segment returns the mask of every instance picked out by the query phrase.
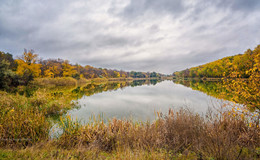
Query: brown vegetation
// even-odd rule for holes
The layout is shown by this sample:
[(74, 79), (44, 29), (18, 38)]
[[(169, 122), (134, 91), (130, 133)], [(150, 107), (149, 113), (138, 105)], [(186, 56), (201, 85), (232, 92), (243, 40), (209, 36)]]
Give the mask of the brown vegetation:
[(240, 115), (231, 111), (216, 114), (210, 113), (204, 118), (198, 114), (194, 114), (188, 110), (184, 109), (175, 112), (171, 110), (167, 116), (160, 115), (158, 120), (151, 124), (147, 123), (135, 123), (125, 120), (125, 121), (114, 119), (106, 125), (102, 121), (88, 124), (85, 126), (81, 126), (76, 122), (72, 122), (69, 117), (62, 121), (62, 125), (64, 132), (59, 139), (52, 143), (60, 148), (65, 148), (69, 149), (76, 148), (82, 148), (95, 149), (105, 152), (110, 152), (116, 150), (124, 149), (152, 151), (163, 149), (176, 155), (180, 154), (189, 155), (195, 154), (197, 159), (201, 158), (206, 159), (211, 157), (218, 159), (251, 159), (259, 157), (260, 132), (259, 123), (259, 119), (247, 119)]
[(71, 77), (61, 77), (59, 78), (38, 78), (34, 79), (33, 84), (39, 86), (76, 86), (77, 84), (77, 80)]

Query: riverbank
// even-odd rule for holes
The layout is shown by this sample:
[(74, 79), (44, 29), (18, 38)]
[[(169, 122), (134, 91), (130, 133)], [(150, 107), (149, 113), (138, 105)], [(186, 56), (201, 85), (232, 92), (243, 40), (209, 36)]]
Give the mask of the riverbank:
[(158, 78), (122, 78), (102, 78), (84, 79), (86, 78), (75, 79), (71, 77), (61, 77), (63, 78), (57, 77), (59, 78), (36, 78), (30, 83), (37, 86), (71, 86), (82, 85), (90, 83), (101, 82), (109, 82), (107, 81), (114, 82), (126, 81), (143, 80), (158, 80)]
[(53, 122), (48, 119), (50, 114), (58, 114), (63, 112), (52, 112), (55, 111), (63, 111), (65, 106), (72, 106), (71, 101), (66, 93), (56, 94), (40, 91), (29, 97), (18, 95), (11, 95), (5, 92), (1, 92), (0, 109), (0, 159), (25, 159), (29, 158), (34, 159), (85, 159), (134, 159), (257, 159), (260, 155), (260, 137), (259, 118), (247, 115), (239, 110), (233, 110), (222, 112), (216, 114), (210, 113), (205, 116), (198, 115), (186, 109), (174, 110), (169, 110), (168, 114), (164, 115), (157, 113), (158, 119), (152, 123), (146, 122), (135, 122), (128, 120), (111, 119), (106, 125), (102, 119), (95, 118), (91, 123), (83, 125), (67, 116), (60, 116), (59, 120), (56, 120), (63, 132), (57, 139), (49, 139), (49, 133)]
[(60, 138), (52, 140), (48, 139), (42, 139), (30, 145), (19, 147), (17, 140), (12, 146), (8, 145), (2, 146), (0, 150), (0, 158), (12, 159), (23, 158), (41, 159), (45, 158), (50, 159), (113, 159), (201, 159), (255, 159), (259, 158), (260, 131), (254, 122), (250, 122), (242, 118), (239, 114), (227, 112), (223, 113), (220, 118), (213, 115), (208, 119), (192, 113), (187, 110), (180, 110), (176, 112), (170, 110), (168, 115), (163, 116), (159, 116), (159, 119), (151, 124), (147, 123), (136, 123), (129, 121), (125, 121), (113, 119), (107, 125), (100, 121), (95, 121), (85, 126), (82, 126), (68, 117), (61, 118), (61, 127), (64, 132)]
[(180, 81), (184, 81), (182, 80), (189, 81), (193, 81), (191, 80), (199, 81), (197, 80), (206, 81), (221, 81), (224, 79), (222, 78), (215, 78), (211, 77), (213, 78), (209, 77), (205, 78), (207, 77), (200, 78), (198, 77), (190, 78), (178, 77), (177, 76), (175, 80)]
[[(260, 157), (260, 140), (259, 115), (254, 115), (240, 109), (232, 108), (233, 104), (227, 106), (223, 105), (225, 111), (220, 110), (215, 114), (209, 112), (205, 117), (185, 109), (169, 110), (168, 114), (163, 115), (158, 112), (156, 121), (151, 122), (147, 122), (113, 119), (106, 123), (97, 117), (92, 119), (90, 123), (84, 125), (72, 119), (68, 116), (64, 116), (67, 110), (77, 106), (73, 99), (77, 99), (81, 96), (88, 95), (103, 91), (99, 89), (104, 87), (106, 91), (125, 87), (128, 81), (115, 84), (109, 81), (90, 81), (88, 84), (81, 87), (75, 86), (66, 86), (64, 90), (59, 90), (58, 86), (49, 88), (41, 87), (28, 95), (26, 90), (20, 94), (12, 94), (1, 91), (0, 94), (0, 159), (98, 159), (256, 159)], [(50, 138), (49, 134), (54, 123), (58, 125), (63, 132), (58, 138)]]
[(188, 81), (193, 81), (191, 80), (199, 81), (197, 80), (206, 81), (220, 81), (235, 80), (239, 80), (246, 81), (250, 79), (248, 78), (232, 78), (222, 77), (222, 78), (208, 77), (198, 78), (200, 77), (189, 78), (177, 77), (175, 78), (174, 79), (174, 80), (183, 81), (183, 80)]

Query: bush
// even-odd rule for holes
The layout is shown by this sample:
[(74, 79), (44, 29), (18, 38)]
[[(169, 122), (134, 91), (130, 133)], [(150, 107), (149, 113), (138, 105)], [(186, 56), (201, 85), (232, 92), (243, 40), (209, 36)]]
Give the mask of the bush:
[(48, 122), (45, 117), (45, 113), (40, 111), (36, 108), (28, 107), (28, 102), (20, 97), (13, 97), (1, 92), (0, 109), (1, 116), (0, 117), (0, 147), (25, 147), (29, 145), (32, 145), (38, 142), (43, 140), (47, 140), (50, 126)]

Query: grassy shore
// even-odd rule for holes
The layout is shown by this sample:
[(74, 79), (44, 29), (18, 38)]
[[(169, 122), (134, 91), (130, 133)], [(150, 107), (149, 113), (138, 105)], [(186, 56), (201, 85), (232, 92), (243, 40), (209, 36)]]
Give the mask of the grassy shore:
[[(198, 115), (186, 109), (170, 110), (168, 114), (164, 115), (158, 112), (158, 119), (152, 123), (113, 119), (109, 123), (104, 123), (102, 119), (97, 119), (87, 124), (83, 125), (67, 116), (61, 116), (68, 110), (77, 105), (71, 101), (74, 94), (71, 90), (65, 92), (51, 91), (41, 88), (34, 92), (30, 96), (17, 94), (12, 94), (0, 91), (0, 159), (260, 159), (260, 139), (259, 114), (249, 114), (240, 110), (232, 110), (220, 111), (217, 113), (210, 112), (205, 116)], [(52, 139), (49, 135), (53, 122), (49, 118), (54, 115), (60, 117), (58, 122), (63, 133), (57, 138)]]
[(78, 79), (78, 80), (71, 77), (62, 77), (60, 78), (36, 78), (32, 83), (33, 85), (40, 86), (54, 86), (52, 87), (59, 86), (71, 86), (82, 85), (90, 83), (108, 82), (119, 82), (126, 81), (143, 80), (154, 80), (159, 78), (156, 78), (120, 78), (98, 78), (88, 79), (82, 78)]
[(87, 125), (82, 126), (66, 117), (61, 120), (61, 126), (64, 132), (58, 139), (51, 140), (44, 138), (33, 144), (21, 147), (17, 141), (13, 146), (7, 145), (3, 146), (0, 150), (0, 158), (12, 159), (16, 159), (20, 158), (25, 159), (31, 158), (32, 159), (122, 159), (258, 159), (260, 155), (260, 140), (259, 129), (254, 122), (249, 122), (237, 115), (235, 117), (227, 112), (223, 113), (220, 117), (203, 118), (198, 115), (193, 114), (187, 110), (180, 110), (177, 112), (169, 111), (169, 115), (161, 116), (158, 120), (151, 124), (147, 123), (134, 123), (130, 121), (112, 120), (107, 125), (100, 121), (96, 121)]

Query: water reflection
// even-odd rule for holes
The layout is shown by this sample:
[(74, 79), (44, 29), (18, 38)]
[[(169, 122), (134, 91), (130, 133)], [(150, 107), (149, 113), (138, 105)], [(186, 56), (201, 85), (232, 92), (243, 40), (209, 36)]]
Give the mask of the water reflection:
[(228, 92), (226, 88), (224, 86), (223, 81), (211, 81), (193, 80), (190, 81), (186, 80), (183, 80), (179, 81), (174, 81), (174, 83), (179, 84), (181, 84), (185, 86), (194, 89), (192, 90), (197, 90), (206, 93), (207, 95), (215, 97), (219, 99), (231, 100), (231, 98), (227, 92)]
[(157, 83), (161, 81), (152, 80), (154, 81), (145, 80), (141, 81), (108, 83), (96, 83), (89, 84), (83, 87), (78, 87), (72, 91), (78, 93), (78, 101), (81, 108), (72, 110), (67, 113), (73, 117), (71, 118), (77, 118), (83, 121), (87, 122), (92, 115), (104, 115), (105, 119), (109, 119), (114, 117), (119, 119), (128, 118), (136, 120), (140, 120), (144, 121), (149, 120), (155, 120), (155, 111), (160, 111), (165, 113), (171, 108), (176, 108), (183, 107), (187, 106), (195, 111), (195, 112), (204, 113), (206, 112), (209, 106), (212, 106), (212, 104), (221, 103), (222, 101), (208, 95), (204, 93), (194, 90), (183, 85), (174, 83), (171, 81), (165, 81)]
[[(231, 84), (230, 81), (208, 81), (196, 80), (188, 81), (183, 80), (181, 81), (176, 81), (173, 83), (181, 84), (188, 87), (192, 88), (194, 90), (200, 91), (207, 94), (207, 95), (220, 99), (222, 99), (235, 102), (236, 103), (243, 105), (247, 104), (248, 101), (242, 96), (243, 92), (231, 89), (230, 88), (229, 86), (232, 86), (232, 82)], [(256, 95), (250, 94), (249, 95), (247, 91), (247, 96), (249, 100), (251, 97), (250, 104), (253, 106), (257, 106), (257, 105), (259, 102), (259, 100), (254, 101), (254, 98), (252, 98)], [(258, 109), (255, 107), (251, 107), (247, 105), (247, 109), (253, 112), (254, 111)]]
[(122, 89), (129, 86), (133, 87), (145, 85), (151, 86), (149, 85), (155, 85), (160, 82), (162, 81), (160, 80), (155, 79), (153, 80), (142, 80), (128, 81), (110, 82), (101, 82), (97, 83), (97, 82), (87, 84), (83, 86), (79, 86), (71, 91), (77, 95), (77, 99), (79, 99), (83, 97), (84, 96), (90, 96), (99, 93), (110, 91), (115, 91), (119, 89)]

